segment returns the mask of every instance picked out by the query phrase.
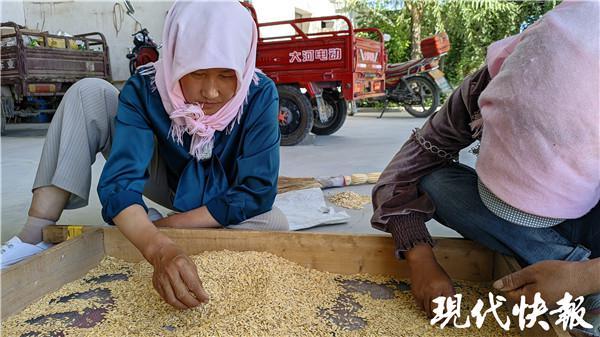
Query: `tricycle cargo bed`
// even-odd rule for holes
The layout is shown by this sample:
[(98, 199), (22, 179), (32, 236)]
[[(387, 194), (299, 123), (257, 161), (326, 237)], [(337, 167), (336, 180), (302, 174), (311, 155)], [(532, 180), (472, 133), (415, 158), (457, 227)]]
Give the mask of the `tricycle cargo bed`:
[(26, 81), (49, 82), (78, 81), (76, 80), (86, 77), (108, 78), (105, 57), (102, 52), (86, 51), (74, 51), (66, 49), (60, 49), (39, 47), (35, 48), (27, 48), (23, 62), (21, 71), (19, 71), (16, 61), (18, 50), (16, 47), (2, 48), (2, 82), (4, 86), (7, 83), (18, 82), (21, 78)]
[[(280, 112), (278, 118), (281, 135), (281, 145), (295, 145), (303, 141), (309, 132), (319, 135), (330, 135), (338, 131), (345, 122), (349, 105), (358, 100), (385, 96), (385, 71), (387, 59), (383, 34), (376, 28), (355, 29), (347, 17), (339, 15), (319, 17), (298, 18), (293, 20), (258, 23), (256, 11), (250, 2), (242, 2), (255, 20), (258, 31), (257, 58), (256, 65), (277, 84), (280, 98)], [(362, 35), (375, 35), (378, 40), (370, 40)], [(279, 32), (272, 37), (264, 34), (273, 32)], [(315, 25), (319, 25), (322, 31), (314, 31)]]
[[(72, 36), (64, 36), (29, 30), (11, 22), (2, 23), (1, 30), (1, 60), (2, 104), (2, 132), (3, 134), (6, 122), (13, 119), (16, 121), (20, 118), (33, 118), (49, 116), (54, 112), (60, 102), (61, 97), (72, 84), (83, 78), (100, 78), (111, 82), (111, 74), (107, 42), (103, 35), (97, 32)], [(44, 120), (52, 118), (45, 117), (40, 120)]]
[[(314, 89), (323, 88), (340, 88), (345, 99), (352, 100), (381, 96), (385, 93), (384, 83), (386, 59), (383, 37), (382, 33), (376, 29), (354, 29), (348, 18), (344, 16), (327, 16), (274, 22), (258, 23), (259, 33), (259, 41), (257, 49), (257, 66), (269, 76), (278, 84), (294, 84), (306, 88), (311, 96), (315, 96)], [(337, 22), (345, 24), (346, 28), (329, 31), (311, 33), (305, 32), (299, 26), (311, 22)], [(263, 29), (282, 26), (292, 28), (295, 34), (266, 37), (260, 35)], [(372, 40), (355, 35), (358, 33), (373, 33), (378, 37), (379, 41)]]
[(62, 82), (67, 81), (74, 82), (85, 77), (99, 77), (110, 81), (111, 77), (108, 55), (108, 48), (104, 36), (100, 33), (91, 33), (78, 35), (70, 37), (49, 34), (45, 32), (34, 32), (30, 30), (24, 30), (14, 23), (2, 23), (2, 47), (1, 51), (2, 61), (2, 83), (20, 83), (24, 90), (23, 95), (29, 95), (24, 83), (31, 82)]

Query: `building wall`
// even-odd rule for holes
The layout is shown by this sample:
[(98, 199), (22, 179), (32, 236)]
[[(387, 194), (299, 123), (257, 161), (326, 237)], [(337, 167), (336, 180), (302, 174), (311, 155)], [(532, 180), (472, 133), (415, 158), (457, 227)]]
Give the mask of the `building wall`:
[[(129, 77), (128, 62), (126, 55), (133, 44), (131, 35), (139, 29), (134, 20), (125, 14), (125, 7), (121, 4), (122, 12), (115, 6), (116, 2), (102, 1), (75, 1), (71, 0), (49, 2), (23, 1), (24, 23), (27, 27), (39, 29), (55, 33), (60, 30), (73, 35), (91, 32), (101, 32), (106, 38), (109, 48), (109, 53), (113, 79), (116, 83), (124, 81)], [(149, 2), (132, 0), (136, 11), (135, 16), (157, 41), (161, 40), (163, 22), (171, 2), (163, 1), (157, 1)]]
[[(129, 48), (133, 46), (131, 34), (138, 30), (135, 21), (125, 14), (125, 7), (122, 1), (96, 1), (74, 0), (46, 1), (20, 0), (2, 0), (2, 21), (14, 21), (29, 28), (44, 30), (53, 33), (63, 31), (72, 34), (78, 34), (90, 32), (99, 32), (103, 33), (108, 42), (113, 79), (116, 83), (125, 81), (129, 77), (127, 53)], [(313, 16), (335, 15), (340, 6), (339, 1), (331, 0), (253, 0), (252, 2), (256, 10), (259, 22), (287, 20), (294, 19), (298, 8), (299, 12), (308, 13)], [(164, 19), (172, 1), (150, 1), (130, 0), (136, 11), (135, 16), (148, 31), (156, 41), (161, 41)], [(277, 29), (261, 31), (262, 36), (274, 35), (292, 32), (292, 27), (278, 27)], [(310, 32), (320, 29), (320, 24), (316, 23), (309, 27)], [(123, 9), (122, 13), (119, 8)]]
[[(319, 0), (252, 0), (251, 2), (255, 8), (257, 13), (258, 23), (287, 20), (291, 20), (296, 18), (296, 13), (303, 14), (302, 16), (314, 17), (336, 15), (340, 8), (341, 1)], [(272, 36), (291, 35), (294, 31), (290, 25), (283, 25), (281, 26), (261, 28), (261, 36), (267, 37)], [(308, 32), (315, 32), (321, 30), (320, 22), (309, 23)], [(341, 22), (334, 22), (336, 29)]]
[(19, 23), (25, 22), (24, 21), (23, 1), (10, 0), (6, 1), (0, 1), (0, 18), (1, 16), (0, 22), (13, 21)]

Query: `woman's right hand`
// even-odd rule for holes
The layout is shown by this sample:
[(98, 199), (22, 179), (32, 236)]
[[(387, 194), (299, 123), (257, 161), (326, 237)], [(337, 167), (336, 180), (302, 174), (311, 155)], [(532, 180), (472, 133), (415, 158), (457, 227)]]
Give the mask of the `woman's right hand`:
[(154, 251), (147, 259), (154, 266), (154, 271), (152, 280), (154, 288), (165, 301), (176, 308), (185, 309), (192, 308), (209, 301), (209, 296), (203, 288), (195, 265), (191, 259), (187, 256), (183, 250), (170, 240), (165, 242), (158, 243), (158, 247)]
[(121, 211), (113, 220), (123, 234), (142, 254), (154, 267), (153, 280), (153, 286), (162, 298), (168, 303), (177, 308), (184, 309), (195, 307), (203, 303), (207, 303), (209, 299), (208, 295), (203, 288), (195, 265), (182, 249), (178, 246), (167, 236), (159, 231), (149, 219), (144, 208), (140, 205), (134, 204)]
[(404, 253), (410, 269), (411, 290), (416, 302), (429, 318), (433, 318), (433, 299), (442, 296), (449, 297), (454, 295), (455, 291), (451, 280), (443, 268), (439, 265), (434, 256), (431, 247), (423, 244), (419, 245)]

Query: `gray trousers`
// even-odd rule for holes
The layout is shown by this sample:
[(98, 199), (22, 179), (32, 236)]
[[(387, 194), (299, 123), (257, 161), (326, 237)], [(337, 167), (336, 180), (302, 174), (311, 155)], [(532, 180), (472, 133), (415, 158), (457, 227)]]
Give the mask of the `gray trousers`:
[[(74, 209), (83, 207), (88, 204), (92, 176), (91, 167), (95, 161), (97, 153), (101, 152), (106, 159), (109, 155), (115, 126), (114, 120), (117, 112), (119, 91), (107, 81), (88, 77), (77, 82), (66, 92), (53, 118), (48, 131), (34, 183), (33, 189), (46, 186), (55, 186), (72, 193), (65, 209)], [(144, 196), (166, 208), (173, 209), (167, 182), (166, 166), (158, 152), (158, 146), (155, 146), (154, 154), (148, 168), (149, 178), (145, 185)], [(274, 207), (272, 210), (229, 228), (261, 230), (289, 230), (289, 225), (285, 216), (280, 210)]]

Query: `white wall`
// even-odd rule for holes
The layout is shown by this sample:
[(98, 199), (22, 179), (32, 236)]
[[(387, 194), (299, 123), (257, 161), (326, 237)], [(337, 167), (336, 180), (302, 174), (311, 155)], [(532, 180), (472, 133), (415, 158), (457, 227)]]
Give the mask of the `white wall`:
[[(34, 29), (41, 29), (54, 33), (60, 30), (73, 34), (78, 34), (97, 31), (104, 34), (108, 42), (111, 62), (113, 81), (117, 82), (124, 81), (129, 77), (127, 53), (129, 48), (133, 46), (131, 34), (136, 31), (135, 22), (124, 13), (122, 20), (113, 20), (113, 7), (118, 1), (125, 10), (122, 0), (115, 1), (57, 0), (53, 1), (25, 0), (0, 0), (2, 8), (2, 21), (13, 21)], [(296, 8), (309, 12), (314, 16), (334, 15), (341, 1), (321, 0), (252, 0), (257, 12), (259, 22), (287, 20), (294, 18)], [(130, 0), (136, 11), (135, 16), (150, 33), (155, 40), (160, 42), (162, 38), (162, 28), (165, 16), (172, 2), (171, 0), (153, 1)], [(114, 26), (115, 22), (120, 29), (118, 36)], [(315, 24), (310, 31), (321, 28)]]
[[(127, 53), (129, 48), (133, 46), (131, 34), (136, 31), (135, 21), (123, 13), (122, 19), (117, 16), (117, 20), (113, 20), (113, 8), (116, 2), (110, 1), (62, 1), (53, 2), (24, 1), (25, 25), (31, 28), (43, 29), (53, 33), (61, 30), (71, 34), (78, 34), (92, 32), (103, 32), (109, 46), (110, 59), (113, 81), (124, 81), (129, 77)], [(157, 1), (150, 2), (132, 0), (136, 11), (135, 16), (157, 41), (161, 40), (163, 22), (171, 2)], [(115, 25), (120, 29), (117, 35)]]
[[(300, 9), (301, 11), (310, 13), (312, 17), (336, 15), (340, 5), (341, 1), (319, 0), (252, 0), (251, 2), (256, 10), (259, 23), (275, 21), (290, 20), (295, 18), (296, 9)], [(294, 32), (292, 26), (286, 25), (287, 26), (266, 27), (261, 30), (261, 36), (265, 37), (272, 36), (290, 35)], [(310, 24), (309, 32), (321, 31), (320, 22), (315, 22)], [(339, 22), (336, 22), (336, 27)]]
[(0, 9), (1, 17), (0, 22), (13, 21), (17, 23), (23, 24), (24, 18), (23, 1), (9, 0), (5, 1), (0, 1)]

